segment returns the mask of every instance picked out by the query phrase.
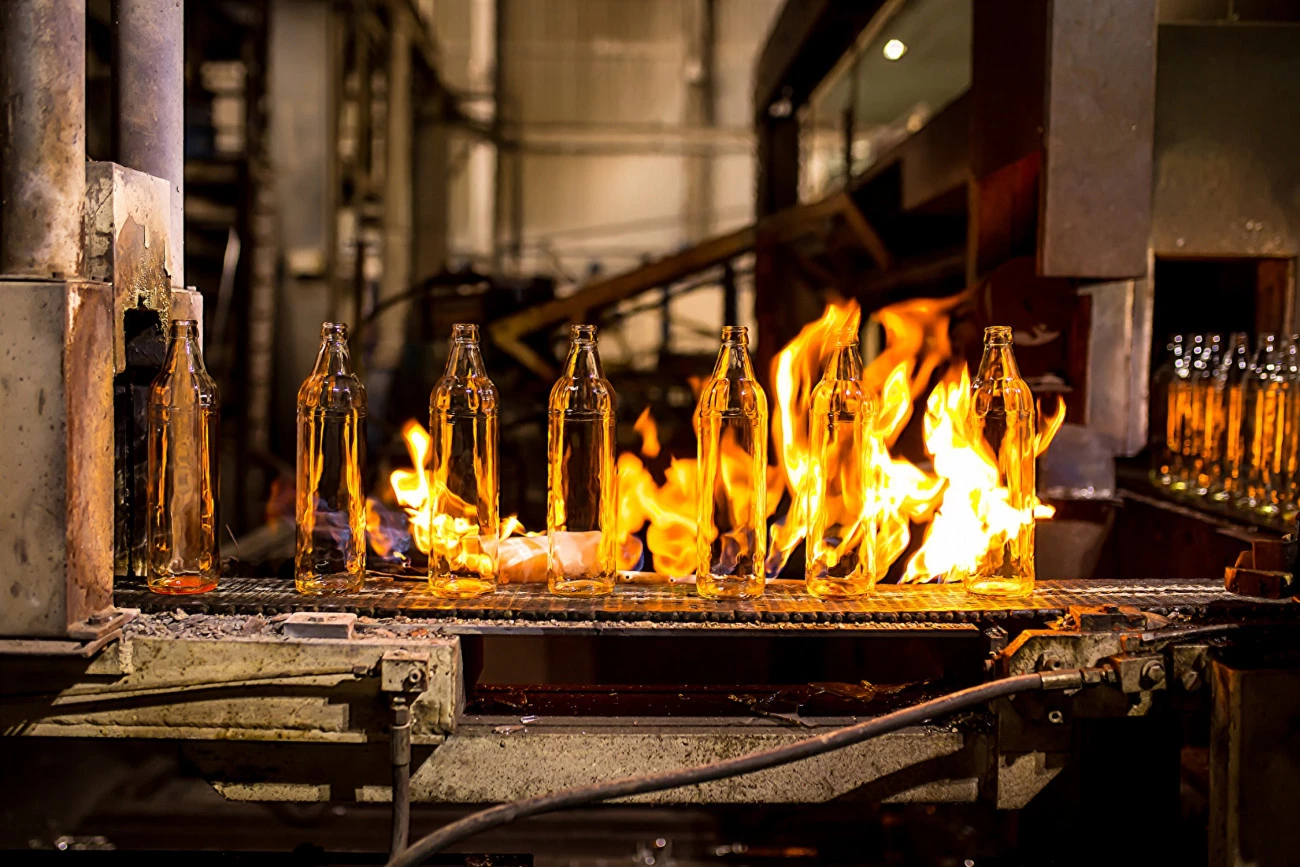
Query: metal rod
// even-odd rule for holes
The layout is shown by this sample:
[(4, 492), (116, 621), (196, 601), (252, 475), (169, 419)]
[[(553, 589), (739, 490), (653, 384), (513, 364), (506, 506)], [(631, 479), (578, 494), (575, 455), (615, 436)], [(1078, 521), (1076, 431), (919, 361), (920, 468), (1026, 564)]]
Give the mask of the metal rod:
[(0, 273), (46, 278), (79, 276), (82, 268), (82, 214), (85, 195), (85, 0), (14, 0), (0, 4), (0, 95), (5, 109), (0, 114), (0, 163), (4, 166), (0, 197)]
[(113, 74), (113, 139), (118, 163), (168, 181), (172, 191), (170, 230), (174, 266), (170, 279), (172, 288), (184, 290), (184, 0), (113, 0), (114, 69)]

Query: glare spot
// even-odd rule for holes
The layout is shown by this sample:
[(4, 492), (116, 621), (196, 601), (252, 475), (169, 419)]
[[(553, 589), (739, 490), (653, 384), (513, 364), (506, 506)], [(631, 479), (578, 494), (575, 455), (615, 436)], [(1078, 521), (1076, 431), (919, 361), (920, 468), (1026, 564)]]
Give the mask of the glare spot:
[(886, 59), (892, 61), (896, 61), (902, 58), (908, 49), (907, 45), (900, 40), (896, 39), (889, 39), (883, 47), (883, 54)]

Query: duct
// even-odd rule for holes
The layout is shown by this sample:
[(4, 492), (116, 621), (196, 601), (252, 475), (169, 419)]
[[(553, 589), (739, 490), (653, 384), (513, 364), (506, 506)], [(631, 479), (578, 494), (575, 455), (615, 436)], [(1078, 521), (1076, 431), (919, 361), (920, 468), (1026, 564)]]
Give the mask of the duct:
[(0, 4), (0, 90), (5, 108), (0, 121), (0, 161), (3, 165), (3, 215), (0, 219), (0, 274), (44, 279), (79, 276), (82, 264), (82, 205), (85, 189), (85, 0), (58, 0), (54, 2), (16, 2)]

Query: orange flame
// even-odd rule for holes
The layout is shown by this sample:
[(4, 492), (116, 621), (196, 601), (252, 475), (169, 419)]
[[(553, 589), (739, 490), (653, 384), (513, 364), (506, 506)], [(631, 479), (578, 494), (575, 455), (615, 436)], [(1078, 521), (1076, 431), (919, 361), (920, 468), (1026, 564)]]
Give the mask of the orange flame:
[[(484, 559), (490, 556), (479, 551), (476, 508), (448, 490), (444, 481), (437, 479), (427, 467), (431, 453), (432, 438), (427, 430), (415, 420), (408, 420), (403, 426), (401, 432), (413, 465), (413, 469), (396, 469), (390, 475), (390, 483), (398, 504), (407, 512), (414, 544), (424, 554), (437, 553), (446, 557), (458, 567), (488, 573), (490, 569)], [(503, 539), (514, 533), (526, 533), (518, 518), (512, 515), (502, 520), (498, 536)]]
[[(914, 403), (952, 354), (948, 333), (950, 312), (970, 296), (966, 293), (946, 299), (918, 299), (893, 305), (874, 313), (885, 332), (885, 348), (864, 370), (864, 384), (879, 395), (879, 410), (869, 442), (878, 495), (862, 500), (862, 511), (874, 510), (876, 564), (881, 574), (909, 548), (913, 524), (930, 523), (921, 546), (905, 567), (903, 581), (959, 580), (961, 570), (978, 562), (1006, 534), (1033, 518), (1050, 518), (1054, 509), (1035, 500), (1032, 517), (1012, 507), (1006, 489), (998, 487), (995, 461), (973, 432), (970, 381), (966, 368), (951, 369), (929, 394), (924, 422), (924, 444), (934, 463), (930, 472), (889, 451), (911, 418)], [(832, 301), (818, 320), (809, 324), (772, 360), (774, 465), (768, 468), (768, 519), (788, 492), (786, 516), (771, 526), (767, 573), (774, 576), (807, 532), (810, 516), (804, 487), (819, 469), (812, 466), (808, 426), (811, 395), (840, 330), (856, 327), (861, 314), (856, 301)], [(697, 459), (672, 457), (660, 484), (645, 464), (663, 451), (655, 421), (647, 407), (633, 426), (642, 439), (639, 451), (619, 454), (619, 568), (633, 569), (644, 553), (638, 535), (643, 530), (655, 571), (670, 576), (686, 576), (695, 571)], [(393, 490), (409, 517), (416, 548), (454, 552), (471, 525), (463, 516), (432, 515), (429, 504), (439, 484), (426, 471), (396, 470), (391, 477)], [(414, 467), (426, 467), (430, 445), (429, 434), (413, 420), (402, 428)], [(1034, 452), (1041, 456), (1065, 419), (1065, 404), (1060, 399), (1050, 416), (1042, 412)], [(744, 459), (736, 444), (723, 442), (722, 471), (729, 474), (733, 459)], [(501, 537), (526, 532), (513, 515), (502, 522)], [(453, 512), (464, 503), (449, 497)]]

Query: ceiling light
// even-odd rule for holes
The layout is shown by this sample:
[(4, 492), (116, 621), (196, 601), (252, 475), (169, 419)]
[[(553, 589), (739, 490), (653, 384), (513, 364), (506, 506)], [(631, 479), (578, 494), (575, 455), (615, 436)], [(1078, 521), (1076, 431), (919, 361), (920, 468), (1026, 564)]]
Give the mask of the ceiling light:
[(907, 45), (900, 40), (896, 39), (889, 39), (883, 47), (883, 54), (886, 59), (892, 61), (896, 61), (903, 57), (908, 49)]

